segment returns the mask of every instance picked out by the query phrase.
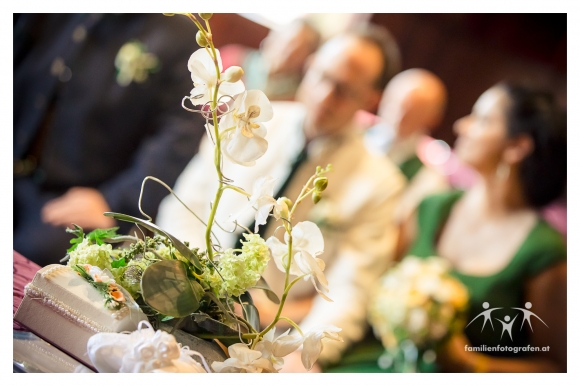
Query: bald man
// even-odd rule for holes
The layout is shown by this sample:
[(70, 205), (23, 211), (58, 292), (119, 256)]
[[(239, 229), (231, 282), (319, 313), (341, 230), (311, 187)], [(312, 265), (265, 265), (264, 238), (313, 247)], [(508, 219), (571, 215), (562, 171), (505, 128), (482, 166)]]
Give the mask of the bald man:
[(417, 68), (404, 71), (393, 77), (385, 89), (379, 107), (378, 114), (381, 122), (367, 131), (364, 142), (371, 151), (387, 155), (401, 170), (407, 179), (408, 183), (396, 213), (397, 220), (402, 221), (412, 213), (420, 201), (427, 195), (448, 189), (446, 177), (433, 168), (423, 164), (417, 154), (417, 149), (419, 145), (443, 119), (447, 102), (447, 91), (443, 82), (434, 74), (426, 70)]

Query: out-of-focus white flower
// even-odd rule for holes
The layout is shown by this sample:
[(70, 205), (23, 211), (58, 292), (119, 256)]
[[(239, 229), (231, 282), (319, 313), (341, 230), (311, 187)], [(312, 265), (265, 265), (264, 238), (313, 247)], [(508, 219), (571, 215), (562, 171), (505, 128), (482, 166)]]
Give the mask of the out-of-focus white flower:
[(219, 373), (232, 373), (241, 372), (250, 373), (273, 372), (277, 372), (272, 363), (269, 359), (262, 357), (262, 352), (248, 348), (244, 343), (237, 343), (229, 346), (228, 351), (230, 357), (223, 362), (214, 361), (211, 366), (213, 370)]
[(369, 320), (377, 336), (379, 336), (387, 349), (396, 351), (402, 335), (414, 343), (418, 347), (427, 347), (445, 336), (458, 314), (465, 309), (468, 298), (467, 290), (460, 282), (449, 274), (450, 264), (443, 259), (435, 256), (423, 259), (413, 256), (407, 256), (398, 264), (389, 270), (381, 279), (369, 306)]
[[(191, 97), (197, 97), (191, 99), (192, 104), (197, 105), (201, 105), (207, 103), (213, 98), (215, 89), (218, 81), (214, 62), (208, 52), (204, 47), (194, 52), (190, 57), (188, 63), (188, 68), (191, 73), (191, 78), (194, 84), (194, 89), (191, 90)], [(232, 83), (225, 81), (220, 84), (218, 92), (218, 99), (224, 95), (228, 95), (232, 97), (243, 92), (245, 88), (241, 80)], [(222, 63), (219, 51), (215, 49), (216, 55), (220, 73), (222, 73)]]
[(268, 143), (265, 138), (267, 131), (263, 123), (272, 119), (273, 115), (273, 109), (266, 95), (261, 90), (251, 90), (246, 92), (241, 96), (236, 99), (232, 107), (232, 111), (224, 116), (220, 121), (220, 129), (223, 133), (222, 142), (222, 153), (234, 162), (244, 166), (253, 166), (256, 160), (260, 158), (266, 151), (268, 147)]
[(342, 329), (332, 325), (318, 327), (307, 333), (304, 337), (303, 347), (301, 355), (302, 363), (307, 370), (310, 370), (322, 352), (323, 346), (322, 340), (325, 339), (335, 340), (341, 342), (344, 340), (338, 334)]
[[(298, 276), (305, 275), (304, 279), (312, 282), (317, 292), (327, 301), (332, 301), (326, 294), (328, 291), (328, 283), (323, 272), (325, 265), (324, 261), (316, 256), (320, 255), (324, 250), (324, 240), (321, 232), (317, 225), (309, 221), (305, 221), (297, 224), (292, 228), (292, 249), (294, 253), (289, 269), (290, 274)], [(288, 249), (289, 235), (285, 233), (285, 244), (279, 241), (275, 236), (271, 236), (266, 242), (271, 251), (277, 267), (284, 273), (288, 265)], [(320, 287), (316, 284), (319, 283)]]
[(237, 214), (233, 215), (229, 218), (230, 221), (234, 221), (249, 208), (256, 208), (254, 232), (258, 232), (260, 225), (266, 224), (268, 216), (273, 207), (279, 205), (276, 200), (272, 197), (274, 184), (276, 180), (268, 175), (264, 177), (259, 177), (254, 183), (252, 193), (247, 203)]
[(293, 335), (289, 335), (290, 329), (276, 338), (274, 338), (275, 334), (275, 327), (271, 330), (270, 330), (256, 346), (256, 350), (262, 351), (262, 358), (267, 358), (272, 362), (275, 368), (279, 369), (284, 363), (283, 357), (297, 350), (303, 342), (303, 337)]

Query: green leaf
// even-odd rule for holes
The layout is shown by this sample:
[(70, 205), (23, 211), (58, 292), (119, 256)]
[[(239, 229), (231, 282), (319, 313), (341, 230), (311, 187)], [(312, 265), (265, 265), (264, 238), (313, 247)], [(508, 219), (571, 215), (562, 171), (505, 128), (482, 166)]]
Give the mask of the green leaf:
[(105, 212), (104, 215), (118, 220), (123, 221), (129, 222), (141, 225), (153, 232), (161, 234), (168, 238), (179, 252), (190, 261), (193, 266), (201, 271), (203, 270), (202, 266), (199, 261), (196, 255), (184, 244), (173, 236), (163, 230), (156, 225), (146, 220), (141, 219), (131, 216), (123, 214), (110, 212)]
[(116, 260), (113, 259), (111, 262), (111, 267), (114, 268), (118, 268), (126, 266), (127, 264), (124, 257)]
[(113, 228), (101, 229), (96, 229), (87, 234), (87, 238), (92, 242), (98, 245), (102, 245), (105, 241), (104, 239), (112, 238), (118, 236), (115, 231), (119, 229), (119, 227), (111, 227)]
[(161, 318), (162, 323), (163, 322), (168, 321), (174, 319), (174, 317), (172, 316), (165, 316)]
[(276, 304), (280, 304), (280, 300), (276, 294), (276, 293), (272, 291), (265, 279), (261, 276), (260, 278), (256, 284), (251, 288), (254, 288), (261, 289), (265, 291), (265, 293), (269, 300)]
[(197, 337), (204, 339), (219, 339), (226, 347), (236, 343), (240, 343), (239, 331), (236, 330), (223, 323), (212, 318), (205, 313), (199, 312), (191, 315), (185, 319), (183, 324), (178, 328)]
[(77, 264), (71, 266), (72, 269), (80, 274), (84, 279), (89, 281), (92, 282), (93, 280), (93, 279), (86, 271), (81, 265)]
[(238, 323), (230, 314), (228, 310), (222, 302), (218, 298), (213, 292), (209, 291), (207, 291), (204, 296), (215, 303), (221, 311), (223, 314), (227, 322), (233, 324), (231, 325), (235, 325)]
[(154, 263), (147, 267), (143, 273), (141, 280), (141, 290), (143, 299), (151, 308), (164, 315), (180, 318), (189, 315), (198, 310), (200, 305), (198, 296), (201, 286), (187, 275), (187, 268), (184, 262), (174, 260), (165, 260)]
[(66, 251), (69, 253), (76, 249), (79, 243), (80, 245), (84, 239), (84, 233), (83, 228), (75, 224), (72, 225), (76, 228), (74, 229), (68, 228), (67, 227), (66, 232), (74, 235), (78, 237), (75, 238), (70, 240), (70, 243), (73, 245)]
[(241, 303), (240, 303), (243, 309), (244, 313), (244, 317), (256, 331), (260, 332), (260, 319), (258, 310), (255, 306), (252, 298), (248, 291), (240, 296)]

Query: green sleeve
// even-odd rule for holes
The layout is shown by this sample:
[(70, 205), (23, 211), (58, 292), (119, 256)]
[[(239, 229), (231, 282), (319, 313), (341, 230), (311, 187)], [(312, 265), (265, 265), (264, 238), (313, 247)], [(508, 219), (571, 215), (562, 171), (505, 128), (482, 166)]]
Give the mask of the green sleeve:
[(535, 228), (532, 234), (529, 238), (528, 245), (523, 246), (529, 251), (530, 256), (526, 264), (526, 272), (527, 276), (532, 277), (551, 267), (551, 266), (560, 262), (566, 261), (566, 245), (562, 236), (559, 232), (546, 223), (545, 221), (541, 220), (540, 224)]

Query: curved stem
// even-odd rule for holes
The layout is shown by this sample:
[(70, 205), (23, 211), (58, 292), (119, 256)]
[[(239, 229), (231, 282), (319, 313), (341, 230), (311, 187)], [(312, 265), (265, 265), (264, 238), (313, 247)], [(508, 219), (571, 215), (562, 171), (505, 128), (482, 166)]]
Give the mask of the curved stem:
[(301, 275), (295, 279), (285, 288), (280, 304), (278, 311), (274, 319), (264, 330), (260, 332), (255, 342), (252, 346), (253, 349), (256, 343), (269, 331), (273, 328), (280, 319), (280, 316), (289, 291), (292, 287), (292, 286), (306, 275)]
[(258, 333), (249, 322), (248, 323), (245, 319), (238, 315), (232, 312), (231, 313), (236, 319), (237, 320), (243, 323), (247, 327), (249, 331), (257, 336), (258, 334)]
[(247, 197), (251, 197), (251, 194), (240, 188), (232, 185), (225, 185), (222, 190), (229, 189), (233, 190)]
[(298, 325), (295, 322), (288, 318), (283, 316), (282, 316), (278, 319), (283, 320), (285, 320), (286, 321), (294, 327), (302, 336), (304, 335), (302, 331)]
[[(289, 220), (291, 220), (292, 216), (298, 205), (307, 195), (305, 192), (307, 191), (309, 187), (312, 183), (315, 177), (317, 177), (317, 174), (313, 174), (307, 182), (302, 189), (299, 195), (297, 200), (294, 203), (290, 211), (289, 216)], [(311, 188), (308, 194), (313, 190)]]

